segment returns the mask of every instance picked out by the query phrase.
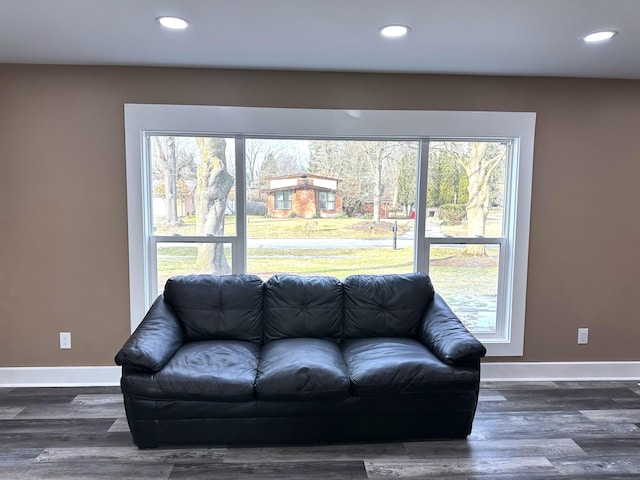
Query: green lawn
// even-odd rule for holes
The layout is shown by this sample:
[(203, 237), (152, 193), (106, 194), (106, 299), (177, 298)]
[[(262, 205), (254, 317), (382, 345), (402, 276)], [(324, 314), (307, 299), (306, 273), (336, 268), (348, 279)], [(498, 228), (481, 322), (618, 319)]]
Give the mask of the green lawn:
[[(405, 273), (413, 271), (413, 253), (411, 249), (400, 249), (395, 251), (390, 248), (342, 249), (296, 249), (250, 248), (247, 253), (248, 265), (247, 271), (266, 279), (276, 273), (288, 273), (304, 275), (324, 275), (344, 278), (349, 275), (359, 273)], [(158, 284), (163, 285), (170, 276), (193, 272), (197, 253), (197, 247), (167, 247), (158, 247)], [(232, 260), (230, 248), (227, 252), (227, 258)]]
[[(380, 238), (391, 237), (391, 232), (389, 228), (395, 220), (386, 219), (376, 228), (369, 228), (373, 226), (372, 221), (364, 218), (315, 218), (311, 219), (297, 218), (271, 218), (260, 216), (247, 216), (247, 237), (255, 239), (268, 238)], [(155, 235), (196, 235), (195, 217), (187, 217), (182, 219), (183, 225), (175, 226), (164, 226), (160, 218), (156, 222)], [(236, 236), (236, 216), (225, 216), (225, 222), (224, 235), (229, 236)], [(398, 221), (399, 232), (404, 231), (414, 220), (402, 219)], [(313, 228), (305, 228), (309, 223)]]
[(392, 250), (391, 248), (365, 248), (359, 249), (352, 248), (348, 249), (289, 249), (285, 251), (277, 249), (249, 249), (247, 270), (262, 277), (267, 278), (276, 273), (288, 273), (306, 275), (325, 275), (332, 276), (342, 279), (352, 274), (363, 273), (377, 274), (382, 273), (405, 273), (413, 271), (413, 251), (409, 249)]
[[(389, 228), (396, 219), (385, 219), (375, 228), (369, 228), (373, 225), (371, 219), (361, 218), (316, 218), (312, 219), (296, 218), (270, 218), (262, 216), (247, 216), (247, 234), (248, 238), (355, 238), (383, 238), (391, 236)], [(196, 235), (196, 221), (194, 216), (181, 219), (182, 224), (177, 226), (164, 226), (162, 217), (155, 220), (155, 235)], [(486, 237), (500, 236), (501, 230), (501, 209), (494, 209), (488, 219), (486, 229)], [(442, 225), (441, 230), (444, 234), (452, 236), (466, 236), (466, 228), (462, 225)], [(233, 214), (225, 217), (225, 235), (230, 236), (236, 235), (236, 218)], [(413, 219), (397, 219), (399, 233), (405, 232), (413, 223)], [(317, 228), (310, 229), (304, 227), (310, 222), (317, 222)]]

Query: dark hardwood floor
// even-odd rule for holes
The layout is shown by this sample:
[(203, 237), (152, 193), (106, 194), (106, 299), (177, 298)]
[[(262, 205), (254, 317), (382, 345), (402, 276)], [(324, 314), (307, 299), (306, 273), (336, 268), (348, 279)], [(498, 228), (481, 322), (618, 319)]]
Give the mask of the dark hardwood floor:
[(0, 388), (0, 479), (323, 479), (381, 479), (404, 478), (473, 479), (640, 479), (640, 385), (636, 382), (582, 382), (487, 383), (483, 385), (473, 433), (466, 441), (430, 441), (395, 443), (256, 448), (166, 448), (140, 451), (131, 443), (118, 388)]

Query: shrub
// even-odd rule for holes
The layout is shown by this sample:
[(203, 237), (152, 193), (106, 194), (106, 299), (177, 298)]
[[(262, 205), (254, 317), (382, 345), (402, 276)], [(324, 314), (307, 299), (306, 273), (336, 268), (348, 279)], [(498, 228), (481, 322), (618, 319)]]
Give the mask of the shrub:
[(259, 215), (266, 216), (267, 212), (267, 205), (263, 202), (247, 201), (246, 206), (246, 211), (247, 215)]
[(466, 212), (466, 205), (460, 204), (444, 204), (439, 207), (439, 216), (444, 225), (458, 225), (463, 223), (467, 219)]

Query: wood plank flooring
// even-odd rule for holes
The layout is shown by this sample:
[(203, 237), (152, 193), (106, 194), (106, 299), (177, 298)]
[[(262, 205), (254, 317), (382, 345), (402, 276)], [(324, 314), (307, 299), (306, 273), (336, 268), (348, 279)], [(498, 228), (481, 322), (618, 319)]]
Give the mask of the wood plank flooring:
[(477, 416), (471, 436), (465, 441), (433, 441), (393, 443), (242, 448), (163, 448), (140, 451), (132, 443), (124, 415), (121, 396), (118, 387), (87, 388), (0, 388), (0, 479), (194, 479), (398, 479), (565, 479), (640, 479), (640, 385), (636, 382), (546, 382), (524, 383), (483, 382)]

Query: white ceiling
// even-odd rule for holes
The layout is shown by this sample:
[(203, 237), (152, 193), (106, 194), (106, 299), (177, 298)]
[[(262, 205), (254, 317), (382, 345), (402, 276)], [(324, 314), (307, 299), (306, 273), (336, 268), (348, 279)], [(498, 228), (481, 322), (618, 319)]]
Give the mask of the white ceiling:
[[(172, 0), (0, 0), (0, 63), (23, 63), (174, 66), (384, 72), (399, 72), (628, 78), (640, 79), (640, 0)], [(160, 15), (176, 15), (190, 20), (190, 28), (184, 31), (166, 31), (154, 21)], [(399, 22), (411, 27), (410, 35), (401, 39), (384, 39), (377, 33), (380, 26)], [(615, 29), (621, 33), (605, 44), (587, 45), (580, 39), (584, 34), (601, 29)]]

